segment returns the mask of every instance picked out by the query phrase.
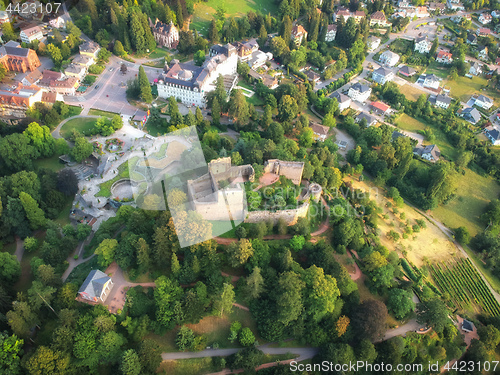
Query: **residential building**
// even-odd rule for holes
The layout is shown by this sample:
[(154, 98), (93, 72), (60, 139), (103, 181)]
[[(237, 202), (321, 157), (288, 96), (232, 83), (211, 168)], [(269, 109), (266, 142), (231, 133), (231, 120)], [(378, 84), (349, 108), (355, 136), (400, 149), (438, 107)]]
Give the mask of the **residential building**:
[(477, 109), (472, 107), (468, 107), (468, 108), (463, 109), (460, 115), (466, 120), (471, 123), (474, 124), (478, 123), (482, 118), (480, 113)]
[(441, 108), (447, 109), (450, 106), (451, 102), (451, 98), (447, 96), (439, 94), (436, 97), (435, 101), (435, 105)]
[(30, 43), (36, 40), (40, 41), (44, 38), (43, 37), (42, 31), (40, 27), (35, 25), (31, 25), (29, 26), (21, 29), (20, 33), (20, 37), (21, 41), (26, 43)]
[(68, 95), (72, 96), (76, 94), (76, 90), (79, 86), (79, 80), (75, 77), (70, 76), (60, 80), (54, 80), (50, 81), (49, 86), (49, 91), (62, 95)]
[(351, 16), (358, 24), (362, 19), (362, 18), (366, 16), (365, 12), (364, 12), (360, 10), (354, 12), (350, 12), (348, 9), (341, 7), (333, 15), (333, 20), (335, 23), (338, 19), (338, 17), (342, 16), (346, 22)]
[(425, 88), (437, 90), (439, 88), (441, 81), (442, 80), (435, 75), (433, 74), (429, 74), (427, 75), (422, 75), (418, 80), (422, 80), (423, 77), (422, 86)]
[(85, 66), (71, 63), (64, 71), (65, 75), (74, 77), (81, 81), (83, 80), (87, 73), (87, 70)]
[(384, 65), (391, 67), (395, 66), (398, 62), (400, 58), (399, 55), (389, 50), (387, 50), (380, 55), (380, 62)]
[(475, 63), (472, 63), (470, 68), (469, 70), (469, 74), (477, 76), (478, 75), (482, 74), (482, 69), (481, 65), (477, 62), (473, 62)]
[(86, 55), (95, 59), (97, 59), (98, 54), (100, 50), (100, 48), (99, 44), (93, 41), (87, 41), (89, 42), (85, 42), (79, 46), (79, 50), (81, 55)]
[(423, 147), (418, 147), (414, 148), (413, 153), (429, 161), (434, 162), (438, 161), (440, 157), (440, 150), (437, 145), (434, 144)]
[(430, 17), (430, 15), (427, 8), (428, 7), (422, 6), (416, 8), (416, 17), (419, 18), (423, 18)]
[(310, 128), (312, 129), (316, 139), (321, 141), (325, 141), (327, 137), (330, 130), (330, 128), (316, 123), (312, 123), (311, 125), (310, 123)]
[(392, 70), (384, 68), (385, 67), (381, 67), (372, 72), (372, 79), (376, 82), (383, 85), (384, 84), (389, 81), (391, 81), (394, 77), (395, 76)]
[(156, 42), (158, 45), (173, 49), (177, 47), (179, 40), (179, 33), (177, 28), (172, 21), (168, 24), (163, 23), (156, 18), (154, 25), (149, 17), (149, 25), (151, 29)]
[(377, 123), (377, 119), (373, 116), (365, 112), (361, 112), (356, 118), (355, 120), (358, 124), (359, 123), (364, 119), (366, 120), (366, 127), (369, 127), (374, 125)]
[(307, 39), (308, 32), (307, 34), (307, 32), (302, 25), (298, 25), (293, 26), (291, 34), (291, 38), (294, 42), (296, 46), (300, 46), (300, 43), (301, 45), (303, 39)]
[(383, 115), (387, 114), (391, 107), (386, 104), (378, 101), (375, 102), (372, 102), (370, 105), (371, 110), (375, 113), (379, 115)]
[(370, 18), (370, 26), (374, 26), (385, 27), (389, 26), (389, 24), (383, 11), (377, 11), (371, 15)]
[(264, 53), (263, 51), (258, 50), (254, 52), (253, 52), (250, 59), (248, 60), (248, 64), (252, 69), (256, 69), (262, 66), (268, 61), (273, 59), (273, 56), (271, 52)]
[(72, 61), (73, 64), (81, 65), (88, 69), (91, 65), (93, 65), (95, 62), (94, 58), (88, 55), (77, 55)]
[(57, 16), (57, 15), (51, 18), (50, 18), (48, 22), (51, 27), (54, 28), (61, 28), (65, 27), (65, 21), (61, 16)]
[(488, 24), (492, 22), (492, 15), (488, 13), (481, 13), (479, 17), (478, 16), (478, 20), (481, 24), (485, 25)]
[(494, 103), (492, 99), (486, 96), (481, 94), (482, 95), (478, 95), (475, 99), (474, 105), (475, 105), (486, 110), (488, 110), (492, 107)]
[(346, 109), (350, 107), (351, 103), (351, 98), (348, 96), (339, 92), (335, 92), (329, 96), (332, 98), (336, 98), (338, 103), (339, 111), (342, 112)]
[(379, 47), (381, 42), (381, 39), (374, 36), (370, 36), (367, 41), (369, 51), (373, 51)]
[(416, 74), (416, 70), (413, 68), (406, 65), (402, 67), (401, 67), (398, 72), (399, 74), (404, 76), (407, 77), (411, 77)]
[(61, 94), (60, 94), (53, 92), (45, 92), (45, 90), (42, 94), (41, 101), (43, 104), (49, 107), (52, 107), (55, 102), (60, 101), (64, 101), (64, 99)]
[(439, 63), (446, 64), (450, 64), (453, 62), (453, 58), (451, 53), (447, 51), (443, 50), (442, 50), (437, 53), (436, 61)]
[(458, 1), (452, 0), (447, 0), (447, 4), (446, 4), (448, 9), (455, 12), (465, 10), (465, 8), (463, 4)]
[(476, 45), (477, 43), (477, 35), (476, 35), (472, 33), (468, 33), (466, 43), (473, 45)]
[(484, 130), (485, 135), (489, 138), (493, 145), (500, 145), (500, 129), (498, 125), (493, 125), (486, 127)]
[(104, 302), (112, 288), (113, 284), (112, 279), (100, 270), (92, 270), (86, 278), (78, 292), (78, 295), (83, 299), (94, 302)]
[(241, 62), (245, 62), (250, 60), (255, 52), (259, 51), (259, 46), (256, 40), (254, 39), (244, 42), (237, 42), (233, 43), (233, 44), (237, 51), (238, 56), (238, 60)]
[(43, 91), (41, 88), (34, 86), (26, 87), (21, 84), (19, 84), (16, 88), (11, 91), (0, 89), (0, 116), (5, 117), (13, 117), (22, 118), (26, 117), (26, 110), (36, 103), (41, 101)]
[(431, 12), (435, 12), (442, 13), (444, 12), (446, 8), (445, 4), (442, 3), (430, 2), (428, 6), (428, 10)]
[(487, 60), (488, 58), (488, 47), (486, 46), (479, 46), (478, 49), (478, 58), (482, 60)]
[(476, 32), (477, 35), (479, 36), (483, 36), (485, 37), (491, 35), (491, 30), (487, 28), (478, 28)]
[(369, 86), (358, 83), (360, 82), (354, 84), (349, 88), (348, 95), (352, 100), (355, 100), (359, 102), (364, 102), (368, 100), (368, 99), (371, 94), (372, 90)]
[(407, 8), (412, 8), (414, 7), (411, 2), (410, 2), (407, 0), (399, 0), (397, 5), (399, 9), (400, 8), (404, 9)]
[(180, 100), (186, 105), (191, 106), (205, 107), (206, 103), (206, 94), (215, 89), (215, 82), (219, 75), (223, 75), (226, 91), (230, 92), (234, 86), (237, 79), (236, 71), (238, 58), (236, 49), (232, 44), (212, 46), (209, 51), (209, 58), (205, 61), (201, 67), (179, 62), (178, 60), (172, 60), (170, 66), (165, 65), (164, 71), (158, 79), (158, 93), (159, 97), (166, 98), (172, 96)]
[(32, 71), (41, 65), (41, 64), (35, 51), (27, 48), (21, 48), (19, 43), (12, 41), (8, 41), (5, 45), (0, 47), (0, 63), (2, 63), (6, 69), (10, 71), (21, 72)]
[(337, 25), (333, 25), (327, 25), (327, 30), (325, 38), (326, 43), (327, 42), (331, 42), (335, 40), (336, 36), (337, 29)]
[(34, 85), (41, 79), (42, 75), (42, 74), (38, 68), (37, 68), (23, 78), (21, 82), (24, 86), (30, 86)]
[(0, 25), (1, 25), (7, 22), (10, 22), (10, 13), (5, 11), (0, 11)]
[(429, 53), (432, 47), (432, 42), (426, 37), (428, 36), (420, 36), (422, 37), (417, 37), (415, 40), (414, 51), (418, 51), (420, 53), (424, 54)]
[(320, 80), (321, 76), (315, 72), (311, 70), (308, 70), (305, 74), (308, 80), (311, 82), (317, 83)]

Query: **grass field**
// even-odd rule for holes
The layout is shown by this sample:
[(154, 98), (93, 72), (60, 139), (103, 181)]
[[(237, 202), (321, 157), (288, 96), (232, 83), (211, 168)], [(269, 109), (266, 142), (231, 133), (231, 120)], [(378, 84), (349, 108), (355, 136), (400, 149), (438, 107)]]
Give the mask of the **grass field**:
[(74, 129), (78, 131), (84, 135), (89, 135), (94, 128), (96, 120), (95, 118), (76, 118), (70, 120), (64, 124), (60, 130), (60, 134), (67, 139), (71, 134)]
[(265, 15), (269, 13), (274, 14), (277, 12), (277, 7), (274, 2), (263, 0), (234, 0), (230, 1), (224, 0), (208, 0), (208, 1), (195, 4), (195, 10), (189, 27), (192, 29), (196, 28), (197, 31), (207, 38), (208, 34), (208, 28), (213, 16), (216, 12), (218, 7), (223, 7), (226, 13), (227, 19), (231, 16), (240, 17), (250, 11), (259, 12)]
[(484, 223), (480, 222), (480, 217), (490, 200), (498, 198), (500, 191), (500, 186), (490, 177), (484, 177), (468, 169), (467, 168), (465, 175), (459, 177), (457, 193), (457, 198), (446, 205), (440, 206), (433, 211), (433, 216), (448, 227), (454, 229), (461, 226), (466, 227), (473, 236), (484, 229)]
[(423, 91), (418, 89), (411, 85), (407, 84), (398, 87), (403, 95), (404, 94), (407, 99), (415, 101), (423, 94), (427, 94)]
[(100, 116), (108, 118), (112, 118), (114, 116), (118, 114), (116, 113), (110, 112), (97, 109), (90, 109), (89, 111), (89, 115), (93, 115)]
[[(425, 260), (429, 260), (433, 262), (439, 262), (457, 256), (458, 251), (454, 245), (442, 231), (431, 223), (415, 209), (405, 204), (401, 207), (397, 207), (397, 214), (394, 213), (394, 209), (386, 206), (390, 200), (384, 196), (385, 192), (382, 188), (375, 186), (371, 182), (366, 180), (361, 182), (351, 178), (349, 180), (355, 189), (359, 189), (370, 194), (370, 199), (375, 200), (378, 206), (383, 209), (383, 214), (379, 216), (378, 227), (381, 232), (380, 238), (381, 244), (391, 250), (395, 250), (401, 253), (405, 253), (408, 260), (420, 267), (425, 264)], [(414, 232), (405, 239), (402, 237), (407, 220), (411, 226), (415, 224), (417, 219), (426, 221), (426, 228), (421, 228), (419, 232)], [(392, 241), (385, 234), (392, 230), (400, 234), (401, 238), (396, 242)], [(405, 213), (405, 218), (401, 220), (401, 213)], [(360, 290), (361, 297), (363, 295)]]
[(427, 68), (426, 70), (426, 74), (434, 74), (440, 78), (445, 79), (448, 77), (449, 73), (449, 69), (448, 67), (444, 67), (440, 64), (436, 62), (432, 62)]
[[(459, 76), (457, 80), (448, 80), (444, 82), (445, 85), (450, 87), (450, 95), (453, 97), (458, 99), (463, 102), (467, 102), (470, 98), (472, 94), (483, 94), (493, 99), (495, 103), (495, 107), (500, 105), (500, 92), (493, 90), (488, 87), (488, 82), (485, 78), (475, 76), (471, 78), (463, 77)], [(480, 90), (484, 88), (484, 90)]]
[(47, 158), (42, 159), (38, 159), (33, 162), (35, 167), (38, 168), (43, 168), (48, 169), (52, 171), (57, 172), (63, 168), (64, 168), (64, 164), (60, 162), (59, 157), (59, 155), (54, 155), (54, 156)]
[[(261, 345), (266, 342), (258, 336), (255, 323), (252, 318), (250, 312), (237, 308), (233, 307), (231, 314), (222, 316), (206, 316), (197, 324), (187, 324), (186, 326), (193, 330), (196, 335), (204, 334), (207, 338), (207, 345), (211, 346), (216, 343), (222, 348), (238, 347), (239, 345), (236, 343), (231, 344), (228, 339), (230, 331), (230, 326), (232, 322), (239, 321), (243, 327), (249, 327)], [(164, 335), (149, 334), (147, 337), (157, 342), (163, 352), (172, 352), (177, 351), (175, 344), (175, 337), (178, 329), (169, 331)]]
[[(435, 136), (433, 143), (437, 144), (441, 151), (444, 157), (448, 158), (453, 160), (456, 156), (457, 150), (449, 144), (445, 134), (441, 130), (412, 117), (405, 114), (402, 114), (395, 123), (401, 129), (409, 131), (419, 133), (417, 132), (422, 131), (427, 127), (431, 127)], [(426, 141), (425, 144), (430, 143)]]

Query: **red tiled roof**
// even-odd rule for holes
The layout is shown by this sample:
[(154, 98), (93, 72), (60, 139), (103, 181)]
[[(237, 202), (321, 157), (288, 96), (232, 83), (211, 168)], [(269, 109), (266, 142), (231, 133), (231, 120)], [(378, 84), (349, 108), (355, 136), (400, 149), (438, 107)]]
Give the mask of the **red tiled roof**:
[(378, 102), (373, 102), (372, 101), (371, 106), (384, 112), (385, 112), (391, 107), (381, 102), (376, 101)]

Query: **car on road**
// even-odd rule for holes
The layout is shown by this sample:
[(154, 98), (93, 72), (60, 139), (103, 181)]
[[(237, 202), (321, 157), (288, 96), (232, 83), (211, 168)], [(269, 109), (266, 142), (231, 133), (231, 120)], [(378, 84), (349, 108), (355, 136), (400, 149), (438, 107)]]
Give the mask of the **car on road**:
[(109, 68), (109, 71), (112, 72), (113, 70), (113, 68)]
[(96, 84), (95, 89), (98, 89), (99, 87), (99, 85), (97, 85)]

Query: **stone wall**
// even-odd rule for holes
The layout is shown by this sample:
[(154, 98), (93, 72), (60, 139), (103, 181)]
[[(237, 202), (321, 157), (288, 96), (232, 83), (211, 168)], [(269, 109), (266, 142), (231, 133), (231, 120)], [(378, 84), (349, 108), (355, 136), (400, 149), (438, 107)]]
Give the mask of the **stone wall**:
[(294, 184), (299, 185), (301, 181), (304, 166), (304, 162), (283, 161), (276, 159), (270, 159), (265, 163), (264, 170), (265, 173), (272, 173), (276, 174), (280, 176), (285, 176), (286, 178), (291, 180)]
[(269, 211), (254, 211), (248, 212), (248, 214), (244, 221), (244, 222), (249, 223), (257, 223), (263, 221), (272, 220), (276, 224), (280, 218), (285, 220), (289, 226), (296, 224), (297, 220), (302, 217), (306, 217), (308, 212), (309, 206), (308, 202), (294, 209), (281, 210), (273, 212)]

